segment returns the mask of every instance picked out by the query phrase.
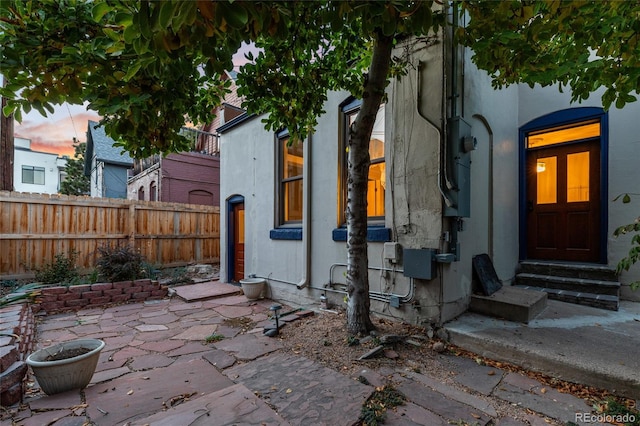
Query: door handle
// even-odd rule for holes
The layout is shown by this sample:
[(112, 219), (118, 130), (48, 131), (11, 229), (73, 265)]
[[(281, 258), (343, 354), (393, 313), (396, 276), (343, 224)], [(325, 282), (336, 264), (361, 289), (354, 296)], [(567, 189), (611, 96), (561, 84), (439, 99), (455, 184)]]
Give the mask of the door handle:
[(528, 200), (527, 203), (527, 208), (528, 212), (532, 212), (534, 210), (533, 201), (534, 200)]

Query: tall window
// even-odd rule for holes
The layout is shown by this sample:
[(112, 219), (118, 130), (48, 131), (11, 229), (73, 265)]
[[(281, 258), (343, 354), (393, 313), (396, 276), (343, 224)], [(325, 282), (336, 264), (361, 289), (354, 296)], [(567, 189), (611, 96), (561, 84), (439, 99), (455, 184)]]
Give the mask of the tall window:
[(22, 166), (22, 183), (29, 184), (34, 184), (45, 185), (45, 168), (41, 167), (29, 166)]
[[(385, 151), (385, 107), (383, 103), (378, 111), (376, 118), (369, 145), (370, 164), (368, 176), (367, 211), (367, 215), (370, 222), (384, 222), (385, 209), (386, 176)], [(340, 209), (340, 220), (341, 224), (347, 223), (345, 215), (347, 195), (347, 150), (349, 134), (349, 129), (355, 120), (360, 110), (361, 100), (354, 100), (343, 106), (342, 111), (343, 116), (341, 134), (340, 146), (341, 160), (340, 181), (341, 191), (339, 203)]]
[(302, 220), (303, 210), (303, 146), (302, 142), (291, 142), (288, 133), (284, 132), (279, 134), (277, 140), (278, 148), (279, 182), (278, 200), (279, 210), (279, 225), (299, 224)]
[(150, 189), (149, 192), (150, 192), (149, 196), (149, 200), (152, 201), (156, 201), (157, 199), (157, 186), (154, 180), (150, 185)]

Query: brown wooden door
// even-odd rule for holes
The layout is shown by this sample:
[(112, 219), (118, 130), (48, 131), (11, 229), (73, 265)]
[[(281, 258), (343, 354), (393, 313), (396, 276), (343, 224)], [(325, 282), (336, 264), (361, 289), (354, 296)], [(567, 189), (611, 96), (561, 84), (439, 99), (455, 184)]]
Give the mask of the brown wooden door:
[(598, 262), (600, 255), (600, 148), (599, 139), (587, 142), (555, 146), (527, 151), (527, 257), (532, 259)]
[(244, 278), (244, 250), (245, 226), (244, 203), (238, 203), (233, 206), (233, 239), (234, 273), (233, 280), (237, 282)]

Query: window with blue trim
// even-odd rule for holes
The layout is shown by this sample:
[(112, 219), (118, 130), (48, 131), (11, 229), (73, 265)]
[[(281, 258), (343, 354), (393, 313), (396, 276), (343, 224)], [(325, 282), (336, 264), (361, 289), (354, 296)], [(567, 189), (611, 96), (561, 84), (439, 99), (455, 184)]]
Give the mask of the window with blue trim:
[(278, 185), (279, 226), (294, 224), (300, 224), (302, 220), (303, 210), (303, 169), (304, 165), (303, 148), (302, 142), (292, 142), (287, 132), (278, 135), (277, 141), (278, 149), (278, 163), (279, 187)]
[(284, 130), (276, 135), (276, 152), (277, 182), (276, 197), (277, 201), (276, 206), (276, 229), (270, 230), (270, 238), (284, 240), (298, 240), (302, 238), (300, 225), (303, 217), (303, 176), (304, 164), (303, 143), (292, 141), (289, 136), (288, 131)]
[[(367, 237), (368, 241), (390, 241), (391, 235), (389, 228), (384, 228), (385, 210), (386, 178), (385, 147), (385, 107), (383, 103), (378, 111), (374, 125), (369, 146), (370, 163), (368, 177), (367, 204), (368, 228)], [(341, 116), (339, 132), (339, 170), (338, 219), (339, 227), (333, 231), (333, 241), (346, 241), (346, 216), (347, 194), (348, 163), (347, 154), (350, 128), (356, 119), (361, 107), (361, 100), (350, 98), (341, 107)]]
[[(370, 223), (384, 224), (385, 210), (386, 176), (385, 151), (385, 105), (382, 104), (377, 114), (369, 146), (370, 162), (368, 178), (369, 182), (367, 196), (367, 215)], [(341, 113), (342, 117), (339, 142), (340, 164), (340, 192), (339, 196), (340, 214), (339, 222), (342, 226), (346, 223), (347, 183), (347, 152), (350, 128), (360, 111), (361, 101), (356, 99), (343, 106)]]

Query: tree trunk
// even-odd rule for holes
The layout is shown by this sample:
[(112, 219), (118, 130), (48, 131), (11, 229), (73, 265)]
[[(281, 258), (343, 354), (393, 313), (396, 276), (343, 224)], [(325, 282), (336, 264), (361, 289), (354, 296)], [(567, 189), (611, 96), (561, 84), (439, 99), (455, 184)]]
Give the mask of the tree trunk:
[(364, 335), (375, 328), (370, 318), (370, 308), (368, 270), (367, 229), (367, 201), (368, 175), (370, 162), (369, 145), (376, 116), (384, 95), (390, 66), (393, 37), (378, 35), (374, 45), (372, 61), (365, 84), (361, 108), (349, 132), (347, 199), (347, 247), (348, 251), (347, 268), (347, 289), (348, 293), (347, 316), (347, 327), (350, 334)]
[[(2, 111), (6, 104), (6, 98), (2, 97), (0, 112), (0, 190), (14, 191), (13, 181), (14, 167), (14, 137), (13, 114), (5, 117)], [(6, 83), (6, 79), (4, 79), (4, 84)]]

